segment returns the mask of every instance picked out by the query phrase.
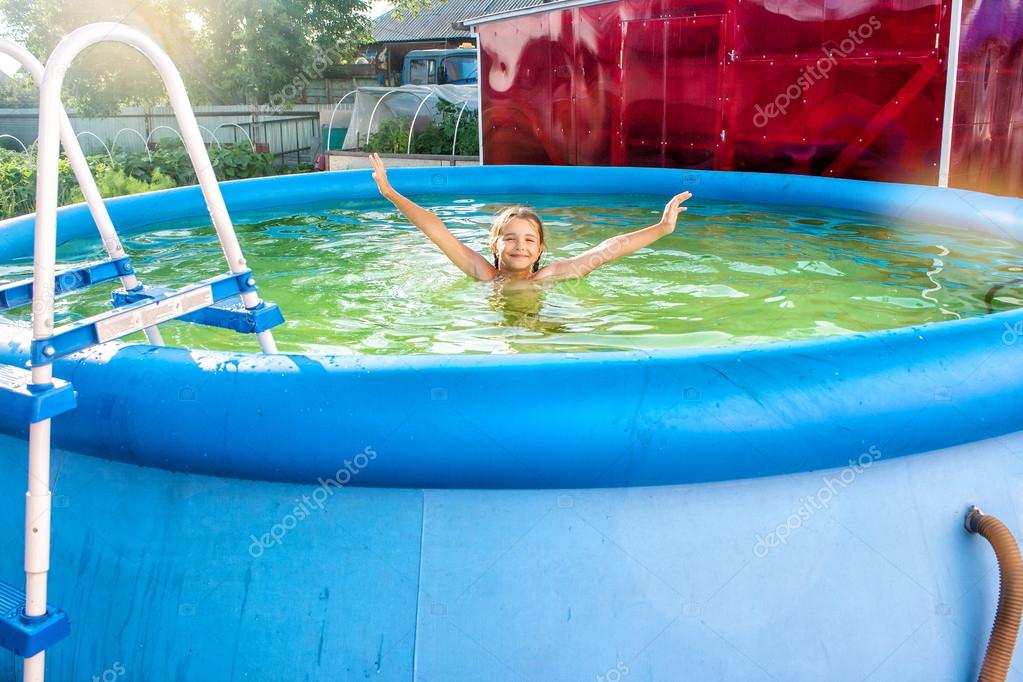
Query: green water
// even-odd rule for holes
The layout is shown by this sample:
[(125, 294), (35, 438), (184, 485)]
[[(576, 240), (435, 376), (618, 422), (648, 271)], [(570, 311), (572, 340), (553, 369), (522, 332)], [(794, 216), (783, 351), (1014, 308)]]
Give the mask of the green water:
[[(274, 332), (282, 351), (345, 354), (498, 353), (697, 347), (803, 338), (893, 328), (985, 314), (984, 296), (993, 284), (1023, 277), (1023, 244), (992, 236), (904, 223), (856, 212), (701, 201), (690, 201), (675, 233), (638, 252), (595, 271), (585, 279), (516, 288), (468, 279), (387, 203), (344, 202), (296, 208), (289, 215), (239, 214), (234, 217), (239, 237), (265, 298), (280, 305), (288, 321)], [(616, 196), (611, 207), (600, 196), (416, 197), (440, 215), (459, 238), (483, 254), (490, 217), (504, 204), (522, 202), (536, 207), (545, 219), (549, 252), (542, 262), (574, 256), (617, 233), (655, 223), (667, 197)], [(178, 287), (226, 271), (212, 228), (169, 227), (123, 239), (144, 283)], [(210, 349), (256, 349), (253, 337), (179, 323), (161, 326), (167, 343)], [(58, 301), (58, 325), (105, 310), (113, 282)], [(58, 252), (67, 264), (103, 259), (97, 239), (63, 245)], [(1017, 285), (1003, 288), (994, 309), (1023, 306), (1023, 288)], [(13, 279), (30, 271), (25, 262), (0, 267), (0, 278)]]

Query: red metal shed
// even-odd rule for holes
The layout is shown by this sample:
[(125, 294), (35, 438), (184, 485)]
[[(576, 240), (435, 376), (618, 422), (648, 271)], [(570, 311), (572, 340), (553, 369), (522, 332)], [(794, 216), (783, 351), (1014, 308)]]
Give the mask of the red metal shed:
[[(467, 21), (479, 36), (483, 159), (488, 164), (628, 165), (781, 172), (937, 184), (942, 170), (943, 123), (950, 134), (946, 169), (952, 185), (1010, 194), (1023, 194), (1023, 3), (994, 0), (964, 0), (960, 22), (951, 22), (960, 0), (569, 0)], [(946, 82), (949, 40), (959, 43), (958, 83)], [(945, 115), (945, 99), (958, 85), (953, 116)]]

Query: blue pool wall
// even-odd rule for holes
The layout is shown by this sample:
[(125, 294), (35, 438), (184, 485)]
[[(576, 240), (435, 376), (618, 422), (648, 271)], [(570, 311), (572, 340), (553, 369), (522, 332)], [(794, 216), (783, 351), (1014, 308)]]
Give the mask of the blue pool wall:
[[(890, 458), (1023, 431), (1023, 341), (1005, 343), (1004, 320), (992, 316), (951, 324), (756, 348), (661, 353), (387, 358), (239, 354), (111, 345), (58, 363), (56, 375), (75, 383), (80, 407), (54, 421), (55, 442), (82, 452), (146, 466), (235, 477), (312, 483), (334, 474), (346, 459), (370, 446), (377, 453), (373, 463), (352, 484), (399, 487), (539, 488), (653, 485), (747, 478), (840, 466), (873, 445)], [(25, 426), (0, 415), (2, 432), (24, 434)], [(0, 361), (23, 361), (25, 344), (0, 355)]]
[[(962, 529), (964, 509), (973, 502), (999, 517), (1020, 537), (1019, 499), (1023, 499), (1023, 437), (1016, 434), (917, 456), (878, 460), (863, 470), (841, 469), (715, 483), (618, 489), (494, 490), (347, 488), (334, 491), (300, 521), (294, 511), (304, 497), (317, 498), (317, 485), (249, 481), (170, 472), (65, 452), (55, 454), (54, 527), (50, 600), (70, 613), (73, 635), (47, 652), (49, 680), (90, 680), (121, 663), (125, 680), (244, 681), (512, 682), (597, 680), (620, 665), (630, 672), (625, 681), (976, 680), (997, 601), (998, 573), (991, 547)], [(0, 435), (0, 577), (20, 581), (26, 443)], [(20, 661), (0, 651), (0, 680), (19, 680)], [(1023, 680), (1019, 649), (1009, 679)], [(292, 523), (264, 546), (252, 544)]]
[[(746, 347), (618, 353), (389, 357), (314, 356), (194, 351), (113, 343), (57, 362), (56, 374), (77, 386), (80, 408), (55, 420), (55, 443), (82, 452), (136, 464), (214, 475), (307, 483), (335, 473), (347, 454), (374, 447), (378, 458), (353, 484), (392, 487), (542, 488), (680, 484), (781, 474), (839, 466), (872, 445), (892, 458), (1023, 431), (1023, 312), (1017, 310), (979, 318), (871, 333)], [(394, 185), (410, 195), (450, 193), (460, 197), (491, 193), (574, 192), (670, 194), (686, 186), (698, 197), (791, 205), (802, 203), (860, 209), (911, 220), (988, 231), (1005, 239), (1023, 239), (1022, 201), (956, 190), (808, 177), (654, 169), (478, 167), (392, 170)], [(368, 171), (318, 174), (224, 183), (224, 193), (231, 210), (290, 211), (329, 199), (379, 198)], [(110, 201), (115, 223), (126, 231), (206, 219), (198, 188), (184, 188)], [(0, 225), (0, 260), (30, 252), (32, 222), (21, 218)], [(93, 234), (90, 216), (80, 205), (60, 212), (61, 241)], [(27, 352), (27, 332), (7, 327), (0, 341), (0, 361), (23, 362)], [(508, 421), (496, 404), (498, 394), (503, 404), (514, 405), (527, 447), (508, 447)], [(22, 434), (25, 427), (0, 415), (1, 432)], [(251, 338), (239, 337), (239, 349), (254, 347)]]

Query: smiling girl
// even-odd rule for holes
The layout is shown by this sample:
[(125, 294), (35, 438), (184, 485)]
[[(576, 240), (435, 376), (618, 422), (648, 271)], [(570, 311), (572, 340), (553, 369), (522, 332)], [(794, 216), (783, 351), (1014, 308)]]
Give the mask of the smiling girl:
[(373, 169), (373, 177), (381, 194), (425, 234), (464, 273), (479, 280), (513, 279), (520, 280), (536, 280), (580, 278), (602, 265), (640, 249), (673, 232), (680, 212), (687, 209), (680, 205), (692, 196), (689, 192), (678, 193), (666, 204), (660, 222), (642, 229), (609, 238), (578, 256), (540, 267), (539, 261), (546, 248), (542, 219), (532, 210), (523, 206), (507, 207), (498, 213), (490, 230), (489, 245), (493, 259), (492, 263), (457, 239), (446, 227), (438, 216), (416, 204), (396, 191), (388, 181), (384, 164), (377, 153), (369, 156)]

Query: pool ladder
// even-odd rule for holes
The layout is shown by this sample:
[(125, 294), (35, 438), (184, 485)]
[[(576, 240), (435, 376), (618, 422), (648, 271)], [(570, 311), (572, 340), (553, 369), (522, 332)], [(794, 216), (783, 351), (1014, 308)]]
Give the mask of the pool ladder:
[[(277, 352), (271, 329), (284, 321), (278, 306), (260, 301), (252, 271), (247, 267), (181, 77), (166, 53), (145, 34), (117, 23), (95, 23), (80, 28), (65, 36), (52, 52), (45, 68), (29, 52), (8, 41), (0, 41), (0, 52), (16, 58), (30, 73), (40, 88), (33, 278), (0, 286), (0, 311), (32, 304), (32, 331), (29, 368), (0, 364), (0, 411), (29, 424), (29, 462), (25, 525), (25, 591), (0, 580), (0, 646), (24, 658), (24, 682), (43, 682), (45, 667), (45, 650), (71, 633), (68, 615), (46, 603), (49, 564), (51, 500), (50, 479), (51, 419), (77, 406), (72, 384), (52, 376), (53, 362), (72, 353), (141, 331), (152, 345), (163, 345), (157, 324), (173, 319), (255, 334), (264, 353)], [(154, 64), (164, 83), (228, 265), (229, 272), (179, 289), (142, 286), (121, 244), (60, 100), (60, 91), (69, 64), (83, 50), (102, 41), (115, 41), (134, 47)], [(62, 141), (109, 258), (104, 261), (56, 273), (56, 220), (59, 147)], [(54, 297), (119, 278), (123, 287), (113, 293), (114, 309), (55, 329), (54, 324)]]

